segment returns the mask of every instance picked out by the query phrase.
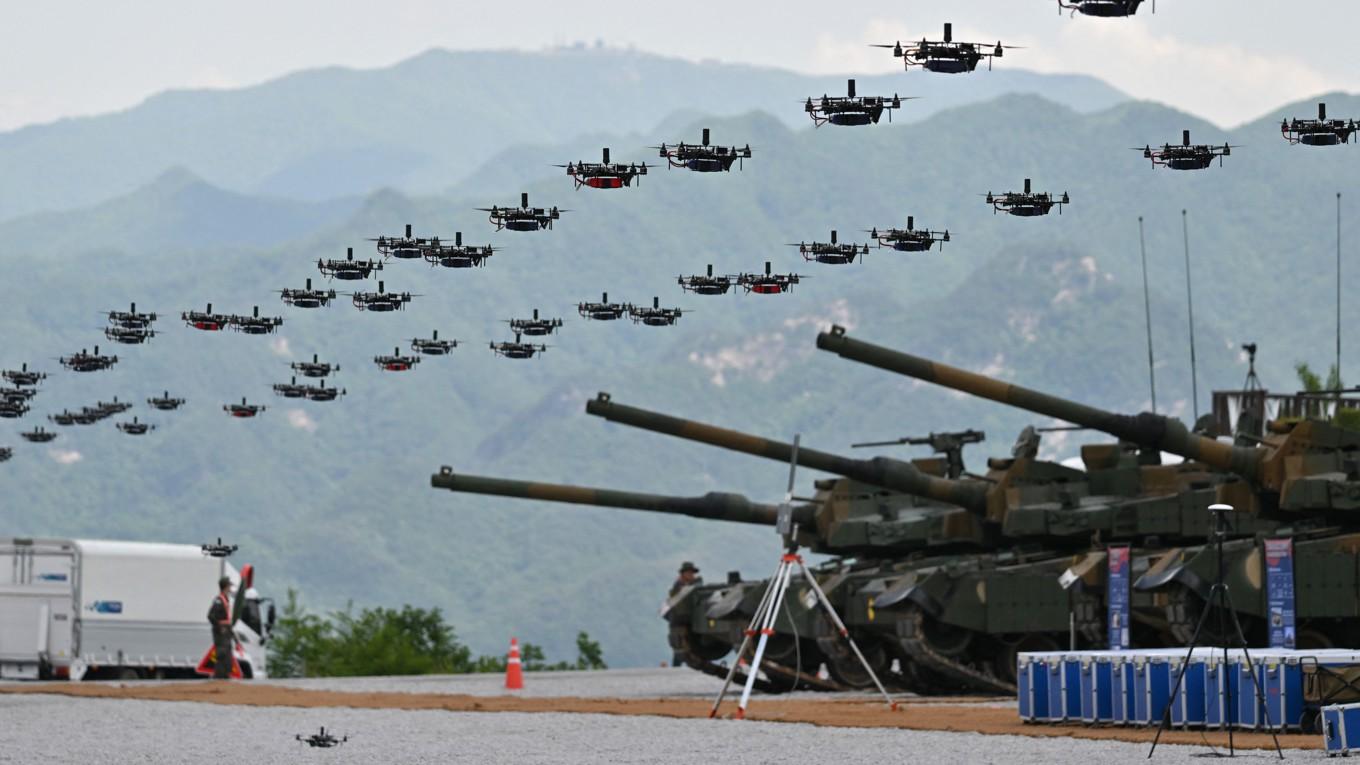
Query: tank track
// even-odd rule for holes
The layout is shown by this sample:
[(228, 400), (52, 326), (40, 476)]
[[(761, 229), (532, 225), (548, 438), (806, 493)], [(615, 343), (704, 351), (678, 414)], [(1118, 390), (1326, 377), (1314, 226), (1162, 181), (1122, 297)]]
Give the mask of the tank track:
[(994, 693), (1000, 695), (1013, 695), (1018, 692), (1016, 686), (940, 653), (931, 646), (925, 636), (925, 626), (926, 614), (919, 608), (912, 606), (905, 610), (905, 618), (897, 620), (897, 642), (911, 661), (924, 668), (941, 679), (956, 682), (961, 686), (979, 692)]
[[(761, 668), (767, 679), (756, 676), (754, 687), (764, 693), (779, 694), (795, 690), (844, 691), (850, 689), (832, 680), (819, 678), (814, 674), (803, 672), (768, 659), (762, 659)], [(672, 646), (681, 653), (687, 666), (708, 675), (725, 679), (731, 668), (727, 663), (705, 659), (690, 648), (687, 629), (673, 629), (671, 636)], [(735, 683), (745, 684), (748, 673), (744, 666), (739, 666), (733, 677)], [(777, 682), (772, 678), (779, 678), (787, 682)]]

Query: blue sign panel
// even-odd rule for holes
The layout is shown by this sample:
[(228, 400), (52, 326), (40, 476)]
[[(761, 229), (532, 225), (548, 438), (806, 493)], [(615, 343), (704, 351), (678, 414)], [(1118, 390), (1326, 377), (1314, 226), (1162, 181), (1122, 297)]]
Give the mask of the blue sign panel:
[(1269, 647), (1295, 649), (1295, 596), (1292, 539), (1264, 539), (1265, 553), (1266, 591), (1269, 621)]
[(1129, 620), (1130, 616), (1130, 547), (1109, 547), (1107, 551), (1108, 565), (1108, 598), (1108, 625), (1109, 649), (1114, 650), (1123, 650), (1129, 648), (1130, 644)]

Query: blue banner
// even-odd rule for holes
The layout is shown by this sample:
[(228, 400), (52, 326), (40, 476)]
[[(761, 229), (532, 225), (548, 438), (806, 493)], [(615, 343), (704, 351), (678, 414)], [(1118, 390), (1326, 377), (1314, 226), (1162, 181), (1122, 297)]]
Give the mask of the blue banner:
[(1129, 628), (1130, 608), (1130, 547), (1111, 547), (1107, 549), (1108, 567), (1108, 593), (1107, 602), (1109, 649), (1114, 650), (1123, 650), (1130, 647), (1130, 632)]
[(1269, 647), (1295, 649), (1295, 594), (1292, 539), (1264, 539), (1267, 607), (1269, 618)]

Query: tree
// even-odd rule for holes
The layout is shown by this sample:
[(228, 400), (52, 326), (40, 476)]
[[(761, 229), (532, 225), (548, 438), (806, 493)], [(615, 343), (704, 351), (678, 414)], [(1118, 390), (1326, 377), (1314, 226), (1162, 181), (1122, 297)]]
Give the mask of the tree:
[(287, 601), (272, 633), (269, 645), (268, 672), (272, 677), (300, 677), (308, 675), (309, 667), (319, 665), (332, 629), (330, 624), (316, 615), (307, 613), (299, 603), (297, 592), (290, 588), (287, 593)]
[(591, 640), (589, 635), (584, 631), (580, 631), (576, 640), (578, 655), (575, 669), (582, 670), (597, 670), (608, 669), (603, 659), (602, 649), (598, 642)]

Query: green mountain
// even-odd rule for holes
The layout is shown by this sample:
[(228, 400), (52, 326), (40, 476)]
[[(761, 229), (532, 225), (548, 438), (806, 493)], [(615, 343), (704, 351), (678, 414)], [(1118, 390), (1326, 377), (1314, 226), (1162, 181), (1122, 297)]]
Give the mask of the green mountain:
[[(184, 167), (217, 186), (236, 191), (312, 200), (369, 193), (384, 186), (420, 191), (445, 189), (491, 156), (517, 143), (556, 143), (601, 130), (617, 134), (647, 130), (676, 111), (722, 115), (761, 109), (797, 125), (806, 120), (798, 104), (809, 95), (843, 90), (843, 77), (808, 77), (787, 71), (716, 63), (695, 63), (626, 50), (570, 48), (538, 52), (453, 52), (435, 49), (382, 70), (327, 69), (305, 71), (242, 90), (172, 91), (123, 112), (24, 128), (0, 135), (0, 220), (35, 212), (83, 207), (134, 191), (171, 168)], [(1049, 98), (1081, 110), (1101, 109), (1126, 98), (1095, 78), (1077, 75), (1043, 75), (1004, 68), (971, 78), (907, 78), (901, 73), (862, 78), (861, 91), (923, 96), (902, 111), (910, 119), (1010, 92), (1044, 92)]]
[[(614, 665), (651, 664), (667, 654), (656, 607), (679, 561), (692, 558), (713, 578), (730, 568), (761, 577), (773, 568), (776, 542), (767, 530), (615, 511), (516, 503), (433, 491), (427, 480), (444, 463), (466, 472), (690, 494), (725, 488), (768, 500), (783, 493), (782, 467), (605, 424), (583, 414), (584, 400), (605, 389), (619, 400), (778, 438), (801, 432), (809, 445), (845, 452), (852, 441), (950, 428), (983, 427), (992, 439), (969, 457), (1003, 453), (1031, 416), (947, 393), (817, 352), (812, 337), (832, 322), (849, 326), (855, 335), (1109, 408), (1133, 412), (1148, 402), (1136, 217), (1146, 217), (1161, 406), (1189, 417), (1180, 209), (1189, 208), (1202, 412), (1209, 389), (1238, 387), (1246, 370), (1237, 344), (1257, 341), (1266, 385), (1290, 389), (1295, 360), (1326, 364), (1333, 342), (1334, 193), (1360, 199), (1355, 149), (1287, 147), (1273, 117), (1228, 133), (1161, 106), (1136, 102), (1085, 115), (1036, 96), (1009, 96), (946, 111), (919, 123), (860, 129), (793, 129), (767, 113), (700, 118), (676, 130), (749, 137), (758, 152), (742, 172), (716, 177), (657, 170), (636, 190), (580, 193), (546, 167), (533, 180), (415, 197), (388, 190), (369, 196), (343, 222), (276, 246), (61, 246), (38, 256), (0, 238), (0, 267), (22, 276), (24, 288), (0, 316), (0, 367), (29, 361), (53, 371), (52, 357), (96, 342), (99, 312), (134, 301), (167, 317), (152, 345), (122, 350), (115, 370), (93, 375), (53, 374), (28, 420), (0, 423), (0, 443), (16, 445), (16, 458), (0, 467), (0, 527), (23, 533), (194, 541), (219, 535), (240, 543), (270, 592), (297, 585), (311, 606), (412, 603), (441, 606), (477, 651), (494, 653), (512, 633), (569, 656), (577, 629), (590, 631)], [(315, 275), (312, 263), (409, 222), (421, 233), (452, 233), (503, 247), (485, 268), (459, 272), (394, 261), (381, 274), (389, 289), (420, 293), (405, 313), (369, 316), (342, 304), (315, 313), (284, 308), (268, 291)], [(138, 441), (103, 425), (68, 430), (49, 448), (19, 443), (14, 433), (48, 412), (116, 396), (138, 400), (167, 388), (190, 399), (184, 412), (154, 416), (161, 429)], [(838, 267), (804, 264), (786, 243), (898, 224), (907, 216), (953, 235), (945, 249), (915, 256), (874, 249), (860, 264)], [(722, 272), (759, 269), (764, 261), (811, 276), (790, 295), (701, 297), (682, 294), (673, 279), (712, 263)], [(344, 366), (336, 380), (349, 394), (336, 404), (295, 404), (270, 397), (269, 384), (286, 380), (288, 360), (315, 352)], [(507, 337), (501, 320), (536, 308), (569, 318), (544, 358), (528, 363), (494, 358), (483, 343)], [(1199, 140), (1242, 144), (1222, 166), (1195, 174), (1154, 169), (1128, 147), (1175, 140), (1184, 126)], [(574, 305), (601, 293), (639, 303), (654, 296), (693, 311), (671, 329), (584, 322)], [(175, 326), (173, 313), (211, 301), (221, 311), (287, 311), (278, 338), (206, 334)], [(537, 202), (570, 208), (550, 234), (493, 233), (476, 206), (514, 201), (521, 188)], [(980, 194), (1018, 188), (1026, 175), (1040, 188), (1072, 194), (1063, 215), (1026, 220), (993, 215)], [(436, 328), (466, 345), (405, 375), (379, 372), (371, 357)], [(232, 421), (220, 406), (245, 395), (271, 407), (258, 421)], [(590, 135), (622, 158), (645, 153), (640, 134)], [(1048, 437), (1044, 454), (1069, 458), (1085, 436)], [(1332, 114), (1360, 114), (1360, 97), (1328, 95)], [(79, 212), (82, 242), (115, 236)], [(1360, 306), (1344, 305), (1345, 326), (1356, 326)], [(1351, 215), (1342, 241), (1360, 241)]]

